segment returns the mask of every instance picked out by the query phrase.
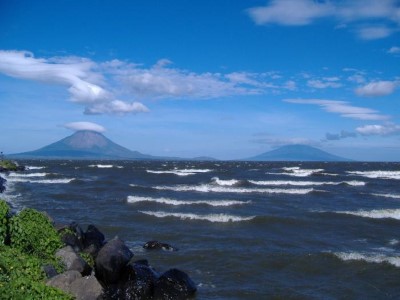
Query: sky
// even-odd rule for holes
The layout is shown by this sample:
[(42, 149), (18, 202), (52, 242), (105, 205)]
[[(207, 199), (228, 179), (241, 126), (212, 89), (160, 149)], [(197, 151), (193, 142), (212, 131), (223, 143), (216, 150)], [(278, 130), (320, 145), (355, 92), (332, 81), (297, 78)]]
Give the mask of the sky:
[(0, 9), (0, 150), (7, 154), (35, 150), (70, 135), (76, 130), (87, 129), (98, 131), (122, 146), (151, 155), (188, 157), (209, 156), (221, 159), (239, 159), (253, 156), (286, 144), (306, 144), (350, 159), (370, 161), (400, 161), (400, 0), (217, 0), (130, 0), (57, 0), (1, 0)]

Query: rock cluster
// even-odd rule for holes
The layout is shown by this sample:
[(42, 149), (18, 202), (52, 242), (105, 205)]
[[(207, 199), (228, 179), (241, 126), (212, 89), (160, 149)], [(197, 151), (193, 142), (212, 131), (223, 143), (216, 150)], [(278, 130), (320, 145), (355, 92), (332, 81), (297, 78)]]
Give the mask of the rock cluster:
[[(85, 233), (77, 223), (72, 223), (59, 229), (62, 239), (66, 246), (56, 253), (65, 266), (66, 272), (58, 275), (50, 266), (45, 270), (49, 277), (47, 284), (61, 289), (71, 294), (78, 299), (119, 299), (123, 300), (140, 299), (187, 299), (193, 297), (196, 292), (196, 285), (185, 272), (177, 269), (171, 269), (162, 274), (155, 271), (149, 264), (148, 260), (134, 260), (134, 255), (122, 240), (116, 237), (106, 242), (103, 234), (93, 225), (89, 225)], [(142, 246), (146, 249), (151, 250), (159, 249), (166, 250), (178, 250), (169, 244), (151, 241)], [(91, 257), (94, 265), (90, 266), (81, 256), (82, 252)]]

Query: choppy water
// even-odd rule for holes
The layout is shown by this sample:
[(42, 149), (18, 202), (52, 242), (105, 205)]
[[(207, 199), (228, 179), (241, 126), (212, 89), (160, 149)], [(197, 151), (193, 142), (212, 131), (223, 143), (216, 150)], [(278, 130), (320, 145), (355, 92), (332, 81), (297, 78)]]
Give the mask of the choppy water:
[[(153, 266), (161, 272), (173, 267), (185, 270), (198, 285), (197, 299), (400, 299), (400, 163), (271, 163), (249, 162), (156, 162), (28, 161), (29, 171), (7, 174), (7, 192), (3, 195), (17, 210), (27, 206), (47, 211), (58, 222), (76, 221), (84, 225), (95, 224), (110, 238), (117, 235), (123, 238), (138, 258), (147, 258)], [(169, 243), (178, 248), (178, 252), (145, 252), (141, 246), (150, 239)]]

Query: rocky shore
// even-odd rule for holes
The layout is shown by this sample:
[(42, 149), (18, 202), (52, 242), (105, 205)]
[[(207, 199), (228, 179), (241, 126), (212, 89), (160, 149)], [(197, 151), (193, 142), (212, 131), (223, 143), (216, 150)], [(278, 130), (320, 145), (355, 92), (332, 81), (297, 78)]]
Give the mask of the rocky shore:
[[(134, 254), (119, 237), (106, 241), (104, 234), (94, 225), (89, 225), (85, 231), (76, 222), (66, 225), (55, 225), (51, 218), (45, 214), (32, 209), (25, 209), (16, 215), (12, 215), (8, 206), (4, 200), (0, 200), (0, 247), (3, 254), (9, 251), (20, 251), (18, 256), (29, 256), (24, 261), (30, 260), (32, 255), (34, 263), (28, 262), (29, 268), (40, 258), (41, 272), (45, 274), (45, 285), (63, 291), (67, 299), (72, 295), (72, 299), (93, 300), (119, 299), (123, 300), (140, 299), (189, 299), (195, 297), (197, 286), (186, 273), (181, 270), (173, 268), (161, 274), (156, 271), (146, 259), (136, 260)], [(12, 275), (15, 271), (13, 264), (21, 264), (13, 261), (13, 253), (9, 261), (0, 257), (0, 289), (5, 288), (3, 295), (7, 299), (13, 299), (11, 291), (18, 282), (20, 275), (19, 270), (15, 279)], [(142, 246), (147, 251), (178, 251), (178, 249), (166, 243), (157, 241), (149, 241)], [(38, 288), (36, 283), (26, 282), (22, 283), (22, 288), (26, 293), (31, 288), (43, 298), (48, 297), (48, 293), (52, 294), (41, 286), (41, 280)], [(46, 252), (52, 252), (51, 257), (46, 257), (47, 261), (62, 262), (61, 272), (57, 263), (43, 263)], [(6, 180), (0, 176), (0, 193), (4, 192)], [(1, 167), (0, 172), (9, 172), (10, 168)], [(18, 165), (18, 169), (12, 169), (12, 171), (25, 170)]]

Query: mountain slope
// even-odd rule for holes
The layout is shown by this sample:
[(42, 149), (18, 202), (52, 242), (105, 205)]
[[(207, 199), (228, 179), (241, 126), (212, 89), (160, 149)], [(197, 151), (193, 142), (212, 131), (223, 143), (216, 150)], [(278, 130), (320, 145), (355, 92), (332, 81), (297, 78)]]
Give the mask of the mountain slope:
[(268, 152), (246, 159), (244, 160), (257, 161), (349, 161), (351, 160), (341, 157), (337, 156), (313, 147), (304, 145), (286, 145)]
[(158, 158), (150, 155), (146, 155), (136, 151), (132, 151), (113, 142), (100, 133), (92, 131), (76, 131), (74, 134), (54, 143), (34, 151), (27, 152), (11, 155), (10, 156), (18, 158), (54, 158), (87, 159), (158, 159)]

